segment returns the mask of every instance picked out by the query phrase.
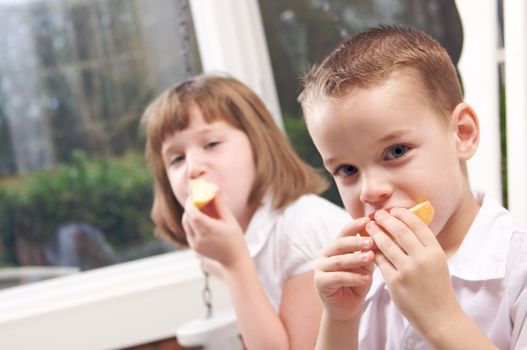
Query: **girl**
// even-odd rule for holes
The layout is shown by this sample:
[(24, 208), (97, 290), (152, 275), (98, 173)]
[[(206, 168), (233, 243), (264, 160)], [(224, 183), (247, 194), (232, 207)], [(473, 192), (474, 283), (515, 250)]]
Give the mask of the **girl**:
[[(219, 268), (222, 277), (229, 287), (242, 338), (248, 349), (305, 349), (314, 347), (322, 308), (313, 286), (313, 261), (322, 247), (333, 239), (349, 218), (343, 209), (318, 196), (327, 187), (327, 183), (320, 174), (299, 159), (259, 98), (246, 86), (233, 78), (203, 75), (192, 78), (164, 92), (144, 111), (143, 122), (147, 131), (146, 154), (155, 175), (155, 195), (152, 214), (158, 233), (180, 245), (188, 245), (198, 253), (210, 268), (212, 262)], [(189, 198), (190, 181), (201, 178), (218, 185), (220, 191), (212, 203), (215, 214), (210, 217), (195, 207)]]

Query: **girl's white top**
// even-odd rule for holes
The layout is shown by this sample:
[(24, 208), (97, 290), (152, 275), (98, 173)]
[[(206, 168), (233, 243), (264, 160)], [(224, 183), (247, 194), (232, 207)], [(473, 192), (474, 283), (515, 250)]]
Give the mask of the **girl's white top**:
[[(464, 311), (500, 349), (527, 349), (527, 230), (515, 225), (511, 214), (498, 203), (487, 196), (476, 194), (481, 207), (464, 240), (455, 255), (450, 258), (448, 263), (453, 287), (459, 304)], [(365, 302), (365, 307), (360, 326), (359, 349), (430, 349), (419, 334), (400, 313), (392, 302), (379, 270), (375, 270), (373, 283)]]
[(334, 240), (346, 223), (352, 221), (344, 209), (316, 195), (304, 195), (280, 211), (273, 210), (271, 206), (271, 195), (266, 195), (262, 206), (254, 214), (245, 234), (245, 238), (250, 254), (254, 261), (262, 284), (275, 310), (279, 310), (283, 287), (286, 280), (293, 276), (312, 271), (314, 267), (314, 261), (322, 248)]

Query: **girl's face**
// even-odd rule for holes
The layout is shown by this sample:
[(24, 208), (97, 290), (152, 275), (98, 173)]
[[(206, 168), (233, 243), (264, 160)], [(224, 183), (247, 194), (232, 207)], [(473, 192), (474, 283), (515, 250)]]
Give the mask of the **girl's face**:
[(201, 110), (195, 103), (189, 109), (190, 117), (190, 125), (185, 129), (177, 132), (166, 138), (162, 145), (162, 155), (170, 185), (177, 200), (183, 207), (190, 193), (190, 186), (191, 180), (202, 178), (218, 185), (221, 195), (244, 230), (247, 226), (256, 208), (248, 206), (248, 200), (255, 178), (255, 168), (254, 157), (249, 139), (244, 132), (223, 121), (208, 123), (204, 120)]

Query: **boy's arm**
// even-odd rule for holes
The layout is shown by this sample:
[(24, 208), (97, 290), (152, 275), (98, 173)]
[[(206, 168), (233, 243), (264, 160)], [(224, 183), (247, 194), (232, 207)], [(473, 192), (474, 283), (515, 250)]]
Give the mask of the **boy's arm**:
[(494, 350), (498, 348), (468, 316), (459, 308), (457, 313), (442, 321), (438, 322), (437, 326), (432, 329), (427, 330), (423, 330), (422, 336), (433, 349), (442, 350)]
[[(446, 255), (433, 234), (419, 219), (405, 209), (396, 208), (391, 211), (391, 215), (384, 211), (378, 212), (375, 217), (375, 221), (366, 227), (367, 232), (373, 237), (380, 252), (376, 254), (375, 261), (385, 280), (392, 300), (399, 310), (422, 336), (433, 349), (498, 349), (473, 321), (466, 315), (457, 302), (451, 282)], [(385, 232), (390, 232), (390, 237)]]
[(360, 321), (360, 315), (359, 318), (343, 321), (330, 320), (326, 312), (324, 312), (322, 318), (318, 337), (315, 349), (318, 350), (340, 350), (338, 349), (354, 350), (358, 349), (358, 333)]

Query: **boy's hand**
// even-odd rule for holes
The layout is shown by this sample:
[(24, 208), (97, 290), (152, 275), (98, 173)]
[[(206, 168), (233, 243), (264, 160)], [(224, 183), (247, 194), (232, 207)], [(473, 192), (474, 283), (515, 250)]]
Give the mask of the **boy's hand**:
[(371, 276), (374, 265), (373, 240), (369, 237), (363, 237), (359, 235), (364, 229), (366, 224), (371, 219), (363, 218), (352, 222), (345, 227), (337, 239), (324, 249), (316, 262), (314, 276), (317, 293), (325, 306), (328, 317), (336, 321), (347, 321), (360, 315), (362, 303), (371, 285)]
[[(376, 255), (375, 262), (383, 275), (392, 299), (396, 306), (415, 328), (423, 334), (444, 322), (448, 322), (451, 316), (460, 310), (456, 300), (450, 278), (446, 256), (435, 236), (427, 226), (415, 215), (405, 208), (392, 208), (389, 213), (383, 210), (376, 213), (375, 220), (370, 222), (366, 227), (366, 231), (374, 240), (379, 250)], [(389, 237), (386, 232), (390, 234), (394, 240)]]
[(206, 208), (198, 209), (192, 202), (189, 197), (185, 204), (185, 212), (182, 219), (182, 224), (186, 234), (190, 247), (203, 257), (215, 260), (220, 263), (223, 267), (228, 268), (237, 262), (243, 254), (248, 255), (248, 250), (245, 243), (243, 231), (233, 214), (221, 198), (218, 194)]

